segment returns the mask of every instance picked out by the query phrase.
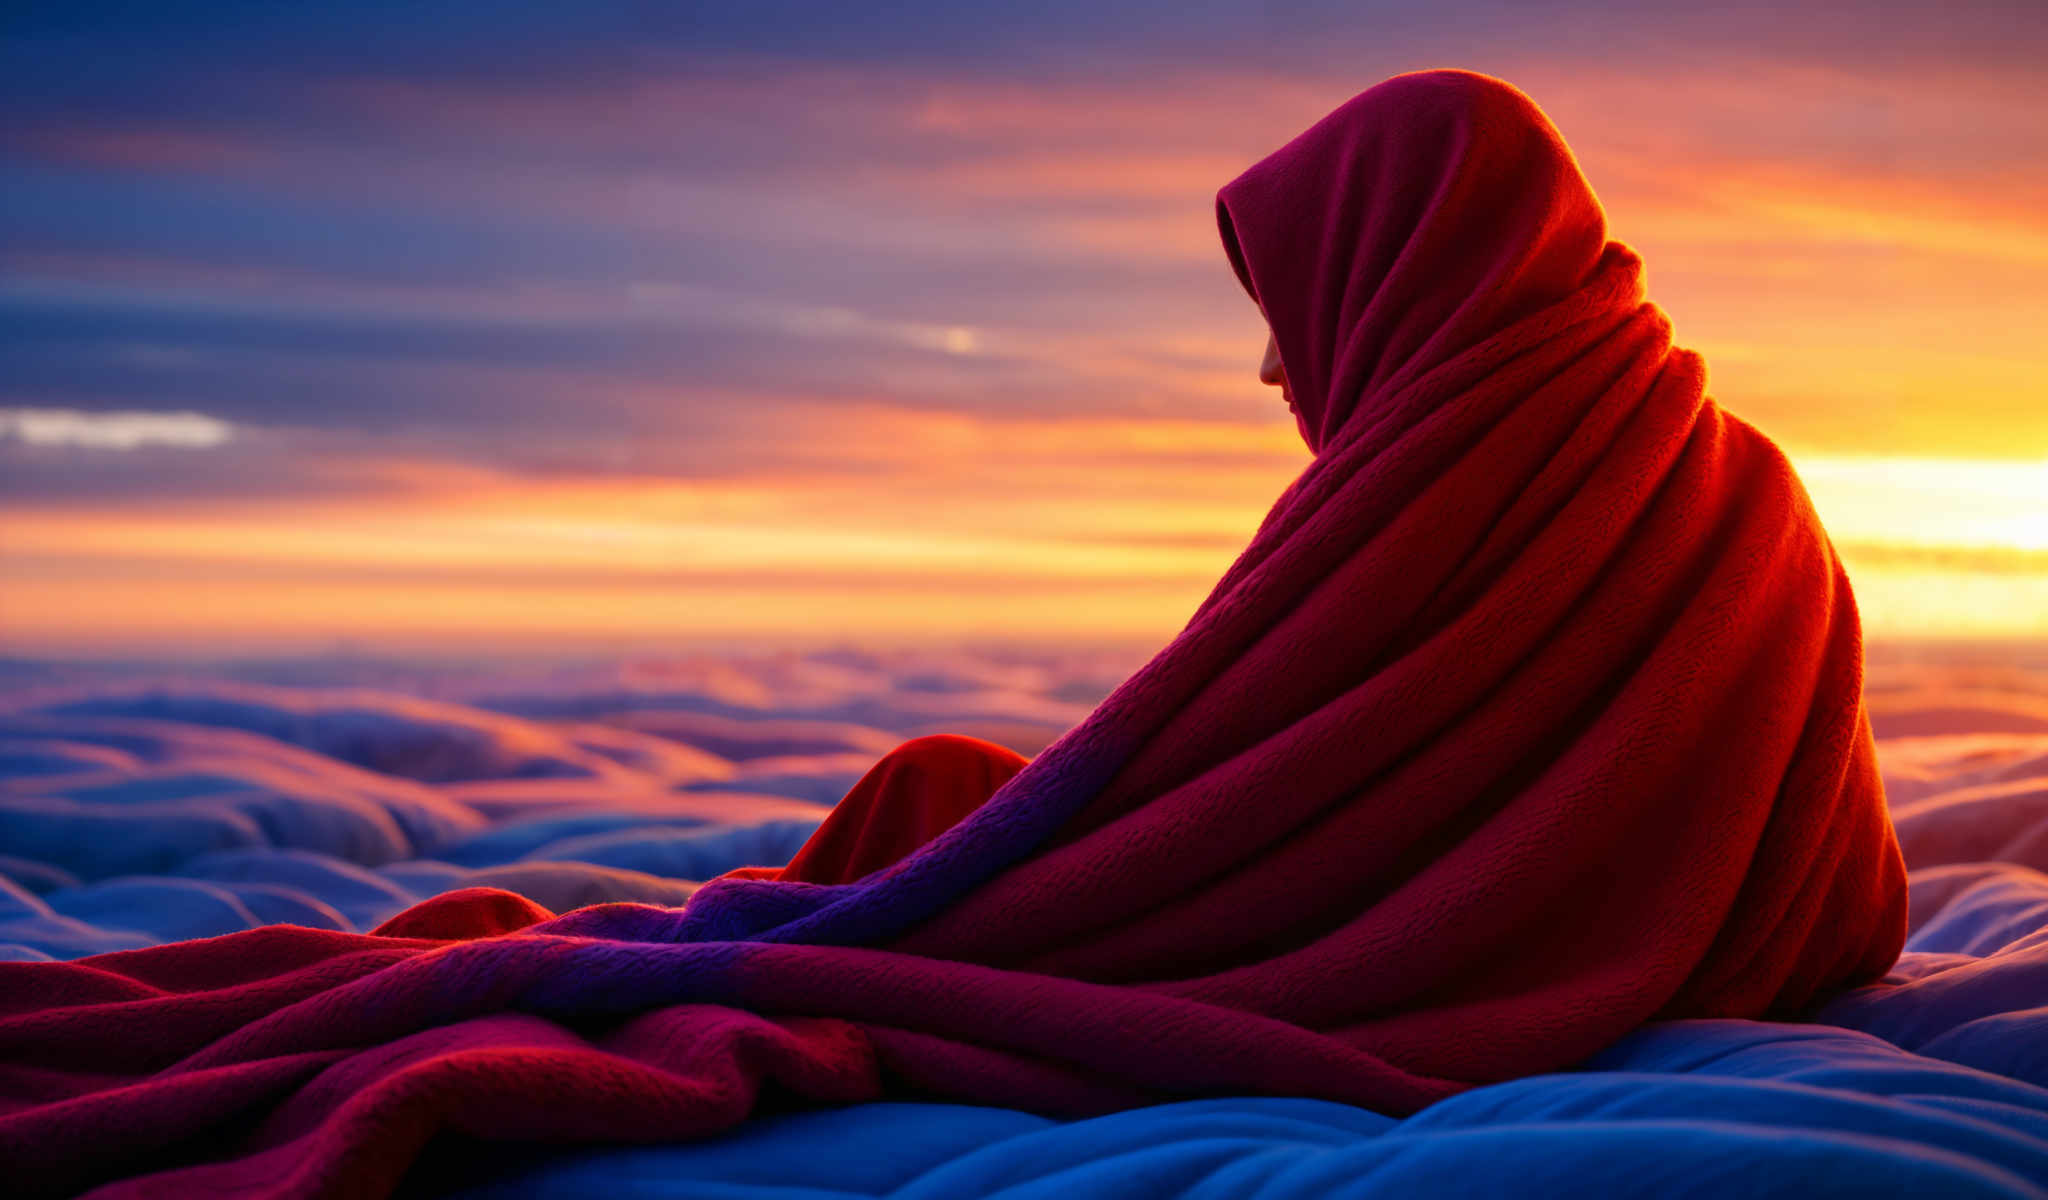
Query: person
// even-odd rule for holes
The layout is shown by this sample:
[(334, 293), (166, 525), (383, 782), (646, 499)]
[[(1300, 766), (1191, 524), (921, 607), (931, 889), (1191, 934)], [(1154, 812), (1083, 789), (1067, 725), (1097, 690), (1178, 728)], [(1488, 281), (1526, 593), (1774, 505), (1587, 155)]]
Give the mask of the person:
[[(1368, 424), (1370, 401), (1393, 390), (1386, 371), (1362, 378), (1348, 349), (1390, 320), (1410, 327), (1409, 343), (1472, 343), (1484, 326), (1498, 327), (1570, 287), (1533, 285), (1515, 274), (1575, 260), (1579, 287), (1602, 260), (1633, 254), (1605, 238), (1600, 207), (1560, 139), (1532, 102), (1507, 84), (1469, 71), (1435, 71), (1402, 76), (1362, 94), (1218, 193), (1217, 212), (1227, 252), (1245, 288), (1265, 312), (1232, 210), (1263, 226), (1263, 238), (1306, 261), (1330, 257), (1298, 248), (1331, 243), (1357, 248), (1376, 226), (1383, 240), (1371, 257), (1312, 275), (1313, 286), (1343, 294), (1337, 308), (1286, 277), (1276, 294), (1296, 352), (1314, 356), (1315, 404), (1299, 404), (1283, 359), (1280, 330), (1270, 324), (1255, 376), (1278, 391), (1313, 453), (1348, 426)], [(787, 866), (738, 869), (727, 878), (847, 885), (888, 869), (965, 818), (1027, 765), (1027, 759), (1000, 745), (960, 735), (932, 735), (907, 741), (883, 757), (851, 790)], [(1867, 912), (1856, 915), (1864, 953), (1798, 993), (1804, 1000), (1870, 976), (1894, 958), (1903, 936), (1903, 869), (1883, 806), (1858, 685), (1836, 687), (1832, 717), (1849, 743), (1853, 765), (1837, 798), (1862, 844), (1859, 871)], [(1420, 151), (1416, 137), (1371, 121), (1372, 100), (1401, 92), (1450, 94), (1463, 137), (1491, 122), (1508, 134), (1468, 154)], [(1841, 669), (1861, 680), (1853, 597), (1830, 548), (1826, 583), (1792, 602), (1818, 612), (1836, 608), (1835, 633), (1851, 642)], [(1462, 239), (1478, 250), (1451, 258), (1465, 264), (1465, 287), (1400, 270), (1401, 257), (1432, 263)], [(1745, 1003), (1666, 1004), (1663, 1014), (1783, 1011), (1797, 1004), (1756, 1002), (1761, 990)], [(1337, 188), (1318, 197), (1338, 166), (1372, 160), (1371, 141), (1382, 143), (1377, 196), (1360, 177), (1336, 177)], [(1406, 180), (1383, 172), (1432, 158), (1437, 169)], [(1458, 309), (1414, 303), (1415, 289), (1458, 298)], [(1698, 357), (1665, 345), (1655, 356), (1667, 369)], [(1736, 434), (1777, 455), (1766, 437), (1726, 416)], [(1801, 491), (1794, 523), (1820, 532)], [(1395, 218), (1373, 212), (1395, 199), (1408, 210)], [(1269, 255), (1267, 272), (1286, 269), (1287, 251)], [(1405, 134), (1410, 144), (1401, 154), (1384, 153)], [(1811, 921), (1816, 939), (1828, 936), (1827, 921)], [(1430, 185), (1435, 205), (1416, 205)], [(1390, 298), (1404, 295), (1412, 306), (1405, 312)], [(1541, 399), (1532, 381), (1528, 403)]]
[(0, 1094), (44, 1098), (0, 1114), (0, 1144), (30, 1194), (69, 1194), (118, 1172), (161, 1194), (382, 1194), (437, 1127), (497, 1137), (649, 1141), (710, 1135), (748, 1118), (763, 1087), (822, 1104), (910, 1094), (1068, 1117), (1200, 1095), (1308, 1096), (1402, 1116), (1472, 1087), (1579, 1064), (1652, 1021), (1692, 1017), (1799, 1018), (1842, 989), (1881, 982), (1906, 937), (1906, 881), (1862, 700), (1862, 633), (1849, 580), (1795, 473), (1774, 443), (1707, 395), (1704, 360), (1679, 346), (1559, 133), (1529, 96), (1472, 71), (1427, 71), (1368, 88), (1221, 188), (1215, 211), (1225, 257), (1271, 332), (1264, 373), (1291, 403), (1310, 458), (1179, 633), (1077, 724), (1029, 760), (976, 738), (913, 738), (877, 762), (791, 861), (708, 880), (681, 909), (614, 903), (553, 915), (502, 891), (454, 892), (367, 935), (277, 927), (70, 963), (0, 964)]

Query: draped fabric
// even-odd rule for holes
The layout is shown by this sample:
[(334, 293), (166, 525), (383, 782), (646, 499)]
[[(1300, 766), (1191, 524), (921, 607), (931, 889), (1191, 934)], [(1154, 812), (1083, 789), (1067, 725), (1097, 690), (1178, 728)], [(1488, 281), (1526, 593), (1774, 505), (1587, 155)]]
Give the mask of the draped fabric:
[(458, 895), (390, 938), (277, 928), (60, 964), (0, 965), (0, 1153), (46, 1193), (109, 1180), (293, 1194), (387, 1189), (435, 1127), (498, 1138), (653, 1139), (709, 1134), (743, 1120), (761, 1087), (834, 1103), (905, 1092), (1068, 1115), (1217, 1093), (1305, 1096), (1403, 1114), (1473, 1085), (1572, 1065), (1652, 1018), (1798, 1015), (1841, 987), (1878, 978), (1901, 950), (1907, 897), (1862, 703), (1860, 625), (1844, 573), (1797, 479), (1773, 443), (1706, 397), (1704, 363), (1680, 348), (1558, 134), (1525, 95), (1480, 74), (1429, 71), (1366, 90), (1222, 189), (1217, 211), (1228, 260), (1271, 324), (1314, 456), (1179, 635), (1087, 717), (914, 854), (843, 884), (729, 876), (703, 887), (682, 910), (607, 904), (545, 919), (489, 894)]
[(883, 757), (836, 803), (827, 819), (784, 867), (746, 867), (720, 877), (730, 879), (772, 879), (828, 884), (851, 883), (897, 863), (965, 817), (1026, 765), (1027, 759), (998, 744), (963, 735), (941, 734), (912, 739)]

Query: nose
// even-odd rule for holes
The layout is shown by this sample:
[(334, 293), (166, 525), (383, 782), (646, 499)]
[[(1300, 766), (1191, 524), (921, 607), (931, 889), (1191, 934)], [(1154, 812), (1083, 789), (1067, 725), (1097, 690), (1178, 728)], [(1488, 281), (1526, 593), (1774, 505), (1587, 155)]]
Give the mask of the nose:
[(1258, 377), (1263, 383), (1276, 386), (1282, 385), (1285, 381), (1285, 375), (1281, 363), (1276, 339), (1270, 333), (1260, 365)]

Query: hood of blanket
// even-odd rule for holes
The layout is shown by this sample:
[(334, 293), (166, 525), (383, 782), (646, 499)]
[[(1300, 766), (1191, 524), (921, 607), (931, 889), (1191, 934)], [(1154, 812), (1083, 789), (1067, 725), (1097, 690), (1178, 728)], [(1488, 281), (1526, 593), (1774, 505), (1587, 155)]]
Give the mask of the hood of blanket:
[(1523, 317), (1555, 302), (1593, 279), (1607, 238), (1601, 207), (1558, 131), (1530, 98), (1504, 81), (1469, 71), (1437, 70), (1400, 75), (1360, 93), (1220, 189), (1216, 202), (1220, 234), (1233, 268), (1273, 330), (1310, 449), (1317, 453), (1388, 412), (1381, 398)]

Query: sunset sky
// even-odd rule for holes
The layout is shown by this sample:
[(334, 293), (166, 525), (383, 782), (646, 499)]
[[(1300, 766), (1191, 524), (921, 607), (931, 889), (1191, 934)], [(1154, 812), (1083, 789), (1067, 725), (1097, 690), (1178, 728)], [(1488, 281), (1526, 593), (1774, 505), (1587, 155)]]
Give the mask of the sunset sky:
[(1710, 392), (1789, 449), (1850, 569), (1876, 637), (2048, 635), (2048, 33), (2042, 4), (1698, 4), (1244, 2), (575, 3), (395, 1), (341, 5), (60, 3), (9, 7), (0, 41), (0, 652), (97, 655), (385, 648), (628, 648), (706, 639), (1169, 638), (1308, 459), (1278, 394), (1254, 378), (1265, 329), (1222, 256), (1212, 212), (1216, 188), (1355, 92), (1402, 70), (1457, 65), (1506, 77), (1542, 103), (1578, 153), (1619, 237), (1645, 254), (1651, 295), (1711, 365)]

